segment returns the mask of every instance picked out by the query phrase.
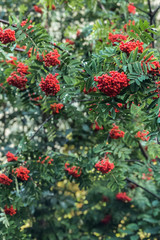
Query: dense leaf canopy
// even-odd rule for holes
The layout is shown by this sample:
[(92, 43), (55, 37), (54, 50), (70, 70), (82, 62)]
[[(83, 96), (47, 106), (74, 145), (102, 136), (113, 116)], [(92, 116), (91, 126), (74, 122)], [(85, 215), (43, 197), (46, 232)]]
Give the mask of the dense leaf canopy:
[(147, 1), (135, 1), (130, 3), (124, 0), (84, 0), (54, 1), (50, 0), (32, 1), (3, 1), (1, 6), (0, 21), (0, 162), (0, 239), (7, 240), (78, 240), (89, 240), (124, 239), (128, 240), (149, 239), (156, 240), (160, 239), (160, 90), (160, 65), (158, 15), (160, 6)]

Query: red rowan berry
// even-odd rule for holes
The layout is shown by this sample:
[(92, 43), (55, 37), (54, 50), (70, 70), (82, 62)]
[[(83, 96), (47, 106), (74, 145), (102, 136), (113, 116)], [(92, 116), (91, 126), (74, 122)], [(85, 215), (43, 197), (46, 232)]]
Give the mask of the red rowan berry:
[(52, 111), (53, 114), (58, 113), (59, 113), (59, 109), (60, 110), (65, 106), (63, 104), (59, 103), (58, 104), (54, 103), (55, 104), (51, 104), (50, 107)]
[(138, 48), (138, 53), (142, 53), (143, 51), (143, 45), (144, 43), (139, 41), (138, 39), (135, 43), (134, 41), (124, 42), (122, 41), (120, 45), (120, 50), (127, 53), (128, 54), (132, 51), (136, 49), (137, 46)]
[(43, 10), (39, 7), (36, 5), (34, 5), (34, 9), (36, 13), (37, 12), (41, 14), (43, 14)]
[(124, 202), (130, 202), (132, 199), (127, 196), (126, 193), (127, 192), (121, 192), (116, 195), (116, 199)]
[(75, 166), (69, 167), (69, 165), (71, 164), (67, 163), (65, 165), (65, 171), (67, 171), (69, 175), (71, 175), (76, 178), (80, 177), (82, 173), (82, 171), (80, 167)]
[(133, 3), (129, 3), (128, 8), (128, 12), (134, 14), (136, 13), (136, 8)]
[(110, 172), (113, 168), (114, 170), (114, 163), (110, 163), (109, 160), (109, 158), (105, 158), (103, 159), (97, 163), (96, 162), (95, 167), (97, 170), (102, 172), (102, 174), (104, 174)]
[(20, 89), (20, 90), (24, 90), (26, 88), (26, 84), (28, 80), (26, 79), (24, 75), (19, 76), (18, 74), (17, 76), (17, 71), (16, 73), (15, 71), (10, 74), (12, 75), (7, 78), (7, 82), (10, 83), (8, 84), (14, 86)]
[(10, 152), (9, 151), (6, 155), (7, 159), (8, 162), (15, 161), (19, 160), (18, 159), (18, 157), (17, 157), (13, 154)]
[(109, 37), (108, 38), (112, 43), (112, 45), (116, 45), (115, 42), (118, 42), (119, 43), (123, 41), (123, 40), (127, 40), (128, 36), (126, 36), (122, 34), (115, 34), (109, 33)]
[(106, 224), (108, 224), (111, 220), (112, 216), (110, 215), (106, 215), (101, 221), (101, 223)]
[(16, 209), (13, 209), (13, 205), (11, 205), (9, 209), (6, 204), (4, 210), (5, 214), (10, 215), (12, 216), (16, 214)]
[(119, 129), (119, 127), (114, 124), (113, 123), (113, 127), (110, 131), (109, 134), (112, 139), (114, 139), (123, 138), (125, 133)]
[(57, 58), (61, 56), (60, 55), (57, 50), (56, 48), (54, 51), (47, 54), (46, 54), (44, 58), (45, 66), (50, 67), (48, 66), (53, 66), (60, 65), (60, 60)]
[(14, 173), (18, 176), (16, 177), (23, 181), (27, 181), (29, 177), (29, 175), (27, 175), (31, 172), (26, 168), (21, 166), (20, 167), (16, 169)]
[(94, 81), (98, 82), (98, 84), (97, 86), (99, 90), (108, 96), (113, 97), (117, 96), (123, 88), (127, 87), (129, 83), (130, 80), (128, 79), (126, 74), (123, 73), (125, 72), (120, 73), (116, 71), (110, 71), (110, 76), (107, 74), (101, 75), (103, 76), (94, 77)]
[(49, 95), (53, 96), (57, 94), (60, 90), (60, 88), (59, 81), (55, 78), (60, 74), (56, 73), (55, 75), (49, 74), (47, 75), (46, 79), (42, 78), (41, 83), (39, 84), (41, 88), (42, 92), (43, 90), (47, 96)]
[(1, 40), (3, 44), (6, 44), (12, 42), (16, 40), (15, 35), (15, 31), (10, 29), (5, 29), (7, 30), (4, 30), (2, 38), (2, 40)]
[(10, 185), (11, 184), (13, 180), (12, 180), (9, 178), (7, 178), (9, 177), (4, 174), (0, 174), (0, 183), (4, 185)]
[(149, 134), (149, 131), (144, 130), (142, 131), (138, 131), (135, 136), (137, 138), (139, 138), (144, 141), (148, 141), (150, 137), (144, 137)]

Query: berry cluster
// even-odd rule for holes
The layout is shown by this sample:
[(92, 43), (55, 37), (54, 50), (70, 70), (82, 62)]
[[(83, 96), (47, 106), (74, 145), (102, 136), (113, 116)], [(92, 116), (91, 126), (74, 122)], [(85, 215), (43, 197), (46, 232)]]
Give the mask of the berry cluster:
[(65, 43), (68, 43), (70, 45), (74, 45), (75, 43), (75, 42), (67, 38), (65, 41), (67, 42)]
[(94, 77), (94, 81), (98, 82), (98, 84), (97, 86), (99, 90), (108, 96), (113, 97), (117, 96), (123, 88), (127, 87), (130, 80), (128, 79), (126, 74), (123, 73), (125, 72), (120, 73), (116, 71), (110, 71), (110, 76), (107, 74), (101, 75), (103, 76), (98, 76), (98, 78)]
[(97, 88), (96, 87), (92, 87), (94, 88), (90, 88), (87, 92), (85, 87), (83, 91), (86, 95), (87, 94), (91, 92), (97, 92)]
[[(116, 105), (120, 108), (122, 108), (123, 104), (121, 103), (119, 103)], [(120, 112), (119, 111), (118, 109), (114, 108), (116, 113)]]
[(4, 210), (5, 214), (12, 216), (16, 214), (16, 209), (13, 208), (13, 205), (11, 205), (9, 209), (7, 206), (6, 204)]
[(17, 157), (13, 154), (10, 152), (9, 151), (6, 155), (7, 159), (8, 162), (17, 161), (18, 159), (18, 157)]
[[(43, 12), (42, 8), (38, 7), (40, 6), (34, 5), (34, 9), (36, 13), (37, 12), (41, 14), (43, 14)], [(53, 3), (51, 7), (52, 10), (56, 10), (56, 7)], [(46, 7), (49, 8), (49, 5)]]
[(80, 167), (75, 166), (69, 167), (69, 165), (71, 164), (67, 163), (65, 165), (65, 171), (67, 171), (69, 175), (71, 175), (76, 178), (80, 177), (82, 173), (82, 169), (81, 171)]
[(124, 39), (124, 41), (128, 39), (126, 38), (129, 37), (122, 34), (115, 34), (109, 33), (109, 37), (107, 38), (113, 43), (111, 44), (116, 45), (115, 42), (118, 42), (119, 43), (123, 41)]
[[(27, 18), (26, 20), (22, 21), (20, 25), (23, 27), (24, 26), (27, 24), (28, 20)], [(29, 29), (33, 28), (33, 25), (30, 25), (26, 28)], [(31, 20), (28, 22), (32, 23), (32, 20)]]
[(76, 36), (78, 39), (81, 34), (81, 32), (78, 28), (76, 35)]
[(54, 103), (55, 104), (51, 104), (50, 107), (52, 111), (53, 114), (58, 113), (59, 113), (59, 109), (60, 110), (65, 106), (63, 104), (59, 103), (58, 104)]
[(145, 180), (151, 180), (152, 175), (153, 177), (152, 170), (151, 168), (148, 168), (148, 170), (150, 173), (145, 174), (144, 172), (142, 175), (142, 179)]
[(26, 168), (21, 166), (20, 167), (16, 169), (14, 173), (17, 174), (17, 178), (18, 178), (23, 181), (27, 181), (29, 177), (29, 175), (28, 175), (30, 171)]
[(111, 220), (112, 216), (110, 215), (106, 215), (101, 221), (101, 223), (106, 224), (108, 224)]
[(114, 124), (113, 123), (113, 127), (110, 131), (109, 134), (112, 139), (114, 139), (123, 138), (125, 133), (119, 129), (119, 127)]
[(41, 160), (43, 158), (39, 157), (39, 160), (36, 162), (42, 163), (40, 164), (44, 164), (47, 160), (49, 165), (50, 164), (54, 161), (54, 160), (49, 157), (51, 156), (47, 156), (44, 160)]
[(11, 60), (6, 60), (6, 63), (13, 64), (11, 65), (17, 66), (16, 60), (17, 62), (17, 57), (10, 56)]
[(4, 40), (3, 39), (3, 30), (4, 29), (0, 28), (0, 41)]
[(144, 137), (149, 134), (149, 131), (144, 130), (142, 131), (138, 131), (135, 136), (137, 138), (139, 138), (144, 141), (148, 141), (150, 137)]
[(43, 14), (43, 10), (39, 7), (36, 5), (32, 6), (34, 7), (35, 12), (37, 12), (41, 14)]
[[(27, 53), (29, 59), (31, 57), (32, 49), (34, 48), (30, 48)], [(38, 59), (37, 58), (37, 60), (38, 60)]]
[[(129, 22), (123, 26), (125, 32), (126, 30), (127, 32), (127, 26), (134, 25), (135, 25), (135, 21), (133, 21), (129, 20)], [(134, 30), (130, 30), (133, 32), (134, 32)]]
[(28, 47), (24, 46), (16, 45), (16, 48), (24, 49), (24, 50)]
[(45, 61), (45, 66), (50, 67), (48, 66), (53, 66), (60, 65), (60, 60), (57, 58), (61, 56), (60, 55), (56, 49), (54, 51), (47, 54), (45, 56), (43, 59), (44, 63)]
[[(41, 96), (42, 95), (35, 97), (34, 98), (35, 93), (33, 93), (32, 97), (30, 93), (29, 96), (31, 101), (33, 101), (38, 102), (44, 98)], [(40, 106), (40, 103), (34, 103), (35, 105)]]
[(3, 31), (2, 27), (1, 29), (0, 27), (0, 41), (4, 44), (6, 44), (12, 42), (16, 40), (15, 35), (15, 31), (10, 29), (7, 29)]
[[(56, 7), (53, 3), (52, 6), (52, 10), (56, 10)], [(49, 9), (49, 6), (48, 7)]]
[(27, 79), (24, 75), (24, 74), (19, 76), (16, 71), (15, 71), (10, 74), (12, 75), (7, 78), (7, 82), (10, 83), (8, 84), (14, 86), (20, 89), (20, 90), (24, 90), (26, 88), (26, 84), (28, 80)]
[(4, 185), (10, 185), (11, 184), (13, 180), (12, 180), (9, 178), (4, 174), (0, 174), (0, 183)]
[(138, 53), (142, 53), (143, 51), (143, 45), (144, 43), (139, 41), (138, 39), (135, 43), (135, 41), (123, 42), (121, 42), (120, 46), (120, 50), (127, 53), (128, 54), (132, 51), (136, 49), (138, 46)]
[(134, 14), (136, 13), (136, 8), (133, 3), (129, 3), (128, 8), (128, 12)]
[(101, 171), (103, 175), (104, 174), (109, 172), (114, 168), (114, 164), (109, 162), (109, 158), (105, 158), (103, 159), (97, 163), (95, 164), (95, 168), (99, 171)]
[(56, 73), (55, 75), (49, 74), (47, 75), (46, 79), (42, 78), (41, 83), (38, 85), (40, 86), (42, 91), (44, 91), (47, 96), (49, 95), (53, 96), (57, 94), (60, 90), (60, 88), (59, 81), (55, 78), (60, 74)]
[(19, 62), (17, 66), (17, 72), (20, 73), (21, 77), (22, 76), (26, 74), (29, 74), (28, 70), (28, 66), (21, 62)]
[(127, 192), (121, 192), (116, 195), (116, 199), (124, 202), (130, 202), (132, 199), (127, 196), (126, 193)]
[(12, 57), (12, 60), (7, 61), (11, 63), (11, 64), (16, 66), (17, 67), (17, 71), (12, 72), (11, 74), (12, 75), (7, 78), (7, 82), (10, 83), (8, 84), (14, 86), (22, 90), (24, 90), (26, 88), (26, 84), (28, 80), (27, 79), (25, 76), (25, 75), (30, 73), (28, 71), (28, 66), (21, 62), (18, 62), (18, 66), (14, 61), (15, 60), (17, 60), (17, 58)]
[(103, 195), (102, 198), (102, 202), (108, 202), (109, 200), (109, 198), (108, 197)]
[[(147, 73), (154, 74), (152, 75), (160, 74), (160, 65), (158, 61), (157, 62), (154, 56), (154, 55), (152, 55), (148, 60), (144, 62), (143, 60), (141, 63), (142, 69), (143, 67), (143, 61), (146, 65), (147, 69)], [(144, 59), (145, 61), (145, 56)], [(148, 66), (149, 64), (149, 68)], [(154, 68), (153, 66), (154, 64)]]
[(97, 122), (96, 120), (95, 123), (91, 125), (91, 128), (96, 131), (103, 130), (104, 129), (103, 126), (100, 127)]

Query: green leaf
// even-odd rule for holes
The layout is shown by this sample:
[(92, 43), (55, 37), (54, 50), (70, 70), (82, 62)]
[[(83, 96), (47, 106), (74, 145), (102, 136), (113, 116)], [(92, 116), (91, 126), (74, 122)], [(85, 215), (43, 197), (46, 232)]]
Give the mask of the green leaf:
[(145, 49), (138, 59), (138, 61), (141, 61), (144, 57), (148, 51), (150, 49)]
[(133, 73), (133, 69), (131, 64), (128, 64), (128, 68), (130, 73)]
[(146, 75), (147, 73), (147, 67), (145, 63), (143, 61), (143, 70)]
[(11, 26), (13, 22), (11, 17), (9, 15), (9, 23)]
[(128, 63), (132, 63), (132, 59), (133, 57), (134, 51), (132, 51), (129, 56), (128, 61)]
[(72, 83), (71, 78), (71, 77), (64, 75), (63, 76), (63, 77), (65, 81), (67, 84), (71, 84)]
[(138, 48), (137, 46), (134, 52), (133, 57), (132, 59), (134, 63), (137, 59), (138, 52)]
[(121, 53), (121, 57), (123, 65), (126, 65), (127, 63), (127, 55), (125, 53)]
[(145, 62), (152, 56), (154, 52), (153, 51), (151, 52), (145, 57), (144, 62)]
[(137, 62), (133, 64), (133, 67), (137, 74), (140, 74), (140, 72)]

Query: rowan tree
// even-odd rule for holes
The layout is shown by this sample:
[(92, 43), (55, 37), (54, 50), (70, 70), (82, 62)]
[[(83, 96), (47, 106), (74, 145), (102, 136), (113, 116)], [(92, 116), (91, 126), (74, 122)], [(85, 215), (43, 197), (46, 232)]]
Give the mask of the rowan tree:
[(160, 6), (151, 5), (151, 1), (98, 0), (58, 1), (42, 0), (38, 2), (28, 1), (2, 2), (2, 10), (0, 14), (0, 62), (1, 66), (0, 77), (0, 119), (0, 143), (1, 147), (0, 160), (0, 210), (0, 235), (2, 240), (57, 240), (124, 239), (128, 240), (149, 239), (155, 240), (160, 238), (160, 227), (159, 223), (160, 213), (160, 103), (160, 75), (159, 32), (157, 16)]

